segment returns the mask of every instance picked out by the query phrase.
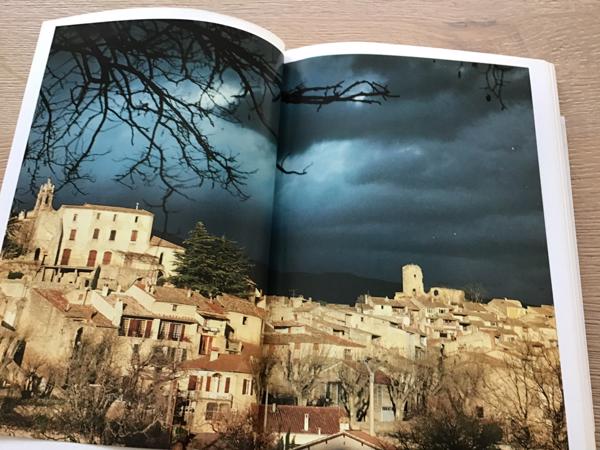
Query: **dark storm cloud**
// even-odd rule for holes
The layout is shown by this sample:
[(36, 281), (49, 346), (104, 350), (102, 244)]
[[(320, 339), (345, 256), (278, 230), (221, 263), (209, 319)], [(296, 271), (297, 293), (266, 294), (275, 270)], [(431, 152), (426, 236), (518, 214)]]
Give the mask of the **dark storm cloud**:
[[(393, 141), (411, 136), (425, 136), (429, 139), (451, 140), (467, 123), (499, 109), (497, 101), (485, 101), (486, 88), (485, 66), (473, 67), (469, 64), (463, 64), (461, 78), (457, 78), (461, 63), (423, 59), (411, 59), (385, 56), (375, 57), (363, 55), (355, 57), (349, 56), (336, 57), (337, 61), (323, 62), (321, 57), (286, 66), (286, 74), (289, 88), (300, 84), (321, 86), (334, 84), (340, 81), (371, 80), (387, 85), (396, 98), (383, 102), (382, 106), (340, 103), (330, 105), (316, 112), (316, 107), (307, 105), (283, 108), (283, 121), (303, 125), (282, 127), (284, 151), (294, 154), (305, 150), (325, 137), (330, 140), (343, 140), (365, 135), (370, 139)], [(516, 68), (507, 72), (503, 100), (509, 107), (530, 102), (530, 92), (527, 71)], [(369, 129), (365, 130), (365, 123), (369, 123)]]
[[(275, 230), (279, 244), (274, 253), (279, 271), (344, 272), (376, 279), (398, 281), (402, 264), (413, 262), (423, 265), (427, 285), (438, 283), (459, 287), (474, 283), (483, 284), (489, 295), (516, 297), (532, 303), (551, 302), (547, 255), (533, 119), (527, 70), (514, 68), (507, 72), (502, 99), (508, 108), (501, 110), (498, 100), (486, 101), (486, 66), (407, 58), (371, 56), (333, 56), (298, 62), (287, 67), (291, 84), (322, 85), (344, 80), (366, 79), (386, 84), (397, 97), (380, 105), (336, 104), (320, 109), (294, 105), (284, 108), (280, 151), (291, 154), (285, 162), (292, 168), (312, 164), (307, 175), (300, 177), (280, 176), (277, 183), (278, 213)], [(307, 295), (319, 296), (313, 285)]]
[[(215, 78), (207, 95), (202, 96), (203, 89), (188, 80), (175, 83), (171, 77), (161, 76), (159, 71), (154, 71), (153, 82), (181, 100), (202, 106), (206, 112), (205, 119), (194, 123), (217, 152), (235, 159), (235, 165), (247, 175), (240, 189), (250, 198), (243, 201), (217, 183), (212, 184), (208, 179), (200, 188), (194, 181), (198, 179), (180, 155), (180, 145), (166, 132), (158, 132), (157, 142), (164, 150), (164, 171), (176, 175), (179, 192), (172, 195), (167, 205), (169, 218), (165, 233), (170, 240), (184, 240), (197, 221), (203, 221), (211, 233), (225, 236), (236, 241), (245, 248), (250, 258), (264, 265), (268, 264), (276, 153), (276, 138), (271, 130), (278, 128), (279, 104), (259, 76), (248, 72), (246, 80), (255, 90), (257, 103), (261, 106), (261, 118), (257, 113), (255, 106), (247, 96), (239, 96), (247, 88), (224, 62), (220, 62), (225, 68), (220, 76)], [(160, 204), (167, 187), (155, 176), (158, 170), (149, 169), (141, 176), (135, 173), (125, 179), (128, 186), (115, 181), (116, 176), (126, 170), (133, 161), (142, 160), (147, 152), (148, 142), (122, 121), (114, 120), (98, 134), (94, 144), (93, 156), (82, 161), (81, 170), (86, 176), (77, 181), (77, 189), (68, 184), (56, 193), (54, 205), (94, 203), (134, 208), (136, 204), (155, 213), (154, 233), (164, 232), (165, 216)], [(30, 184), (37, 187), (49, 177), (58, 185), (61, 174), (54, 173), (43, 163), (28, 161), (21, 172), (14, 207), (19, 210), (32, 208), (35, 200), (35, 192), (31, 192)], [(270, 44), (247, 33), (243, 50), (261, 57), (277, 71), (281, 70), (282, 54)], [(50, 73), (59, 74), (74, 61), (71, 52), (59, 51), (51, 53), (44, 83), (54, 84)], [(53, 92), (53, 100), (70, 102), (72, 95), (71, 84), (80, 82), (77, 70), (65, 73), (64, 84)], [(98, 35), (93, 31), (102, 24), (83, 25), (57, 28), (55, 37), (72, 35), (75, 28), (82, 27), (91, 40)], [(206, 60), (194, 65), (193, 76), (198, 80), (208, 76), (213, 67), (213, 61)], [(126, 103), (109, 84), (109, 96), (121, 107)], [(198, 33), (216, 25), (194, 22)], [(139, 123), (151, 129), (154, 122), (149, 118), (139, 118)], [(84, 140), (89, 140), (94, 128), (94, 122), (86, 124), (91, 131), (84, 132)], [(139, 89), (139, 81), (130, 81), (131, 91)], [(56, 152), (55, 157), (59, 160), (65, 157), (63, 150)], [(109, 22), (104, 31), (106, 35), (113, 30)], [(130, 21), (129, 25), (133, 30), (140, 21)], [(33, 130), (29, 142), (35, 142), (37, 136)], [(172, 49), (173, 59), (176, 59), (178, 49)], [(140, 94), (135, 100), (143, 99), (145, 94)], [(188, 47), (189, 42), (183, 42), (182, 47)], [(221, 49), (215, 48), (217, 55)]]

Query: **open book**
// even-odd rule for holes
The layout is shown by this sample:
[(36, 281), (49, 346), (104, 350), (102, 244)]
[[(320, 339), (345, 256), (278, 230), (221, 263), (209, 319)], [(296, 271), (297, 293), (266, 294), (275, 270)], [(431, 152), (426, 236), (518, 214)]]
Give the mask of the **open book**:
[(239, 449), (595, 449), (593, 418), (565, 131), (560, 114), (553, 65), (544, 61), (495, 55), (370, 43), (335, 43), (288, 50), (276, 36), (248, 22), (207, 12), (176, 9), (134, 9), (86, 15), (43, 23), (0, 195), (3, 243), (0, 270), (0, 448), (14, 448), (28, 437), (27, 448), (68, 447), (63, 441), (116, 446)]

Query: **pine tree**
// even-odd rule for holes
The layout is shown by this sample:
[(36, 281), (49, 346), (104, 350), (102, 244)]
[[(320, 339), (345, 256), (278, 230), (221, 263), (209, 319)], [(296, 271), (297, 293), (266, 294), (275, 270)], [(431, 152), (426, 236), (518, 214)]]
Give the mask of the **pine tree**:
[(224, 293), (242, 296), (247, 294), (249, 286), (248, 278), (251, 266), (241, 248), (234, 242), (224, 237), (216, 237), (210, 234), (202, 222), (198, 222), (184, 243), (184, 252), (176, 254), (176, 275), (170, 280), (178, 287), (191, 288), (207, 296), (213, 296)]

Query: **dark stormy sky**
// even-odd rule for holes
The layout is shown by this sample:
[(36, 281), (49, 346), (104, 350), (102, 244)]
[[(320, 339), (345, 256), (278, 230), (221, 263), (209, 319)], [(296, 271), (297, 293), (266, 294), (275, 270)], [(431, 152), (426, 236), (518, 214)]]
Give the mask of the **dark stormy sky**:
[[(182, 188), (184, 195), (173, 195), (168, 202), (169, 216), (168, 236), (177, 241), (183, 240), (198, 221), (203, 221), (210, 233), (224, 235), (242, 245), (251, 259), (266, 265), (268, 261), (275, 175), (276, 139), (258, 118), (247, 99), (243, 98), (239, 100), (235, 122), (211, 117), (200, 124), (201, 129), (215, 149), (227, 155), (233, 155), (241, 169), (250, 173), (243, 191), (250, 197), (244, 201), (219, 187), (206, 182), (202, 187)], [(120, 122), (113, 122), (100, 133), (93, 149), (94, 157), (84, 163), (82, 172), (89, 175), (91, 179), (78, 182), (79, 191), (68, 186), (56, 194), (54, 204), (56, 209), (62, 204), (96, 203), (134, 208), (136, 204), (155, 213), (155, 233), (161, 233), (164, 217), (160, 207), (151, 207), (158, 204), (166, 189), (157, 181), (149, 185), (136, 178), (129, 188), (114, 181), (116, 175), (146, 151), (146, 141), (138, 135), (133, 135), (129, 126)], [(168, 133), (161, 133), (158, 141), (166, 150), (166, 167), (190, 180), (194, 180), (194, 173), (184, 167), (178, 156), (175, 143)], [(36, 164), (24, 164), (19, 180), (15, 205), (16, 209), (30, 209), (35, 199), (28, 187)], [(201, 96), (199, 88), (185, 83), (175, 85), (156, 75), (153, 81), (186, 101), (210, 102)], [(247, 49), (263, 57), (281, 71), (282, 55), (271, 44), (249, 35)], [(225, 105), (243, 91), (240, 80), (225, 69), (219, 92), (222, 96), (215, 99)], [(280, 106), (267, 93), (262, 104), (264, 117), (271, 127), (277, 129)], [(48, 64), (56, 74), (73, 62), (71, 53), (57, 52), (49, 58)], [(48, 176), (56, 182), (56, 178), (42, 162), (37, 168), (35, 186), (43, 183)], [(67, 79), (62, 90), (55, 95), (67, 98), (75, 81)], [(260, 93), (265, 89), (259, 79), (248, 77)], [(69, 27), (60, 27), (56, 33), (70, 33)], [(205, 68), (198, 71), (197, 77), (207, 76)], [(206, 25), (195, 21), (199, 31)], [(36, 142), (36, 136), (31, 135), (30, 142)], [(146, 124), (151, 130), (153, 122)], [(51, 83), (46, 76), (44, 83)], [(93, 128), (94, 122), (88, 127)]]
[[(308, 86), (364, 79), (385, 83), (396, 96), (381, 105), (342, 103), (327, 105), (318, 112), (314, 106), (286, 105), (283, 110), (279, 151), (290, 154), (286, 164), (300, 169), (311, 163), (307, 176), (277, 176), (274, 267), (287, 275), (273, 289), (284, 295), (291, 290), (325, 300), (350, 302), (366, 288), (373, 294), (393, 295), (392, 287), (401, 288), (401, 265), (416, 262), (423, 268), (426, 287), (437, 285), (453, 287), (478, 286), (488, 297), (499, 296), (520, 299), (528, 303), (552, 303), (528, 69), (514, 68), (507, 72), (502, 97), (507, 109), (501, 110), (498, 100), (486, 101), (484, 66), (427, 59), (361, 55), (315, 57), (286, 66), (288, 88), (302, 83)], [(351, 283), (352, 276), (368, 278), (347, 290), (343, 283)], [(320, 276), (307, 274), (344, 273), (349, 277)]]

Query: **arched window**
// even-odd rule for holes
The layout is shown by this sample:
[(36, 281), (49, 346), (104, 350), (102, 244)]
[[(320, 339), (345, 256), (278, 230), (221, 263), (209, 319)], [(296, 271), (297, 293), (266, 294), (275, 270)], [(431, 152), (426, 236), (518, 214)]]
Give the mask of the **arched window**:
[(90, 250), (88, 254), (87, 264), (87, 267), (94, 267), (96, 262), (97, 252), (96, 250)]
[(34, 261), (38, 261), (40, 257), (41, 250), (40, 248), (36, 248), (35, 252), (34, 253)]
[(217, 393), (220, 391), (222, 379), (222, 375), (219, 373), (215, 373), (217, 374), (212, 375), (211, 380), (212, 378), (211, 388), (211, 392), (213, 392)]
[(103, 254), (102, 264), (107, 265), (111, 263), (112, 253), (113, 252), (107, 251)]
[(71, 249), (65, 248), (63, 251), (60, 263), (60, 265), (68, 265), (71, 253)]

